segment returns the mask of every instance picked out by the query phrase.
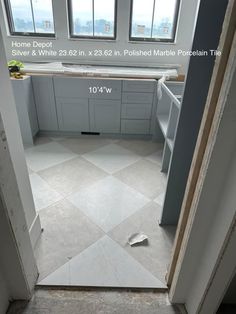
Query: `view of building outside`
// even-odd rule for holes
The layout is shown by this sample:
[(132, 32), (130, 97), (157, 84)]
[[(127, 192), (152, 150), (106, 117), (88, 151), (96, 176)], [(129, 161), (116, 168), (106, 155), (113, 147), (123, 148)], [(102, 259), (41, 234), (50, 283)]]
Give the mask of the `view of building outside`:
[[(142, 38), (172, 39), (174, 29), (175, 15), (177, 0), (156, 0), (154, 3), (154, 0), (145, 0), (145, 7), (143, 4), (143, 0), (133, 0), (132, 26), (131, 33), (131, 37)], [(155, 2), (155, 7), (153, 6)]]
[(114, 35), (115, 8), (115, 0), (94, 0), (94, 15), (93, 12), (93, 0), (72, 0), (72, 5), (73, 27), (73, 35), (84, 36), (107, 37), (113, 37)]
[(54, 33), (54, 27), (52, 5), (52, 0), (32, 0), (32, 2), (29, 0), (9, 0), (12, 13), (13, 25), (15, 32), (44, 33)]
[[(143, 0), (133, 0), (133, 6), (131, 30), (131, 38), (162, 39), (173, 39), (175, 16), (177, 0), (145, 0), (145, 6), (143, 6)], [(80, 36), (108, 37), (114, 37), (115, 21), (115, 0), (71, 0), (72, 16), (72, 31), (73, 35)], [(14, 30), (15, 32), (44, 33), (54, 33), (54, 27), (52, 5), (52, 0), (9, 0), (11, 9)]]

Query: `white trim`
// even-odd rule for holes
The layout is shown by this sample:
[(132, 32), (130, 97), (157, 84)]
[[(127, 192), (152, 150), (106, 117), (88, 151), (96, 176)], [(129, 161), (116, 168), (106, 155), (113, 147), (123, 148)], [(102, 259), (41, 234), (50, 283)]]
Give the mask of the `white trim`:
[(31, 226), (29, 230), (30, 237), (31, 243), (33, 248), (35, 248), (35, 246), (40, 236), (42, 231), (41, 226), (39, 215), (38, 213), (35, 217), (34, 221), (33, 221)]

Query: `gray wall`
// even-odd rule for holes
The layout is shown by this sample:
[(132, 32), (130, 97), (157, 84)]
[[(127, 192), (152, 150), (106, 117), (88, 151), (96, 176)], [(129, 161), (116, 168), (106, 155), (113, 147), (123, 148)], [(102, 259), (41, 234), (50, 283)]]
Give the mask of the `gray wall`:
[(1, 264), (0, 266), (0, 314), (5, 314), (8, 306), (9, 295), (6, 283), (1, 273)]
[(222, 302), (224, 304), (236, 304), (236, 275), (235, 275), (231, 282), (231, 283), (228, 289)]
[[(67, 0), (53, 0), (55, 25), (56, 31), (56, 39), (53, 39), (53, 47), (55, 50), (64, 49), (78, 49), (86, 51), (93, 49), (114, 49), (123, 51), (125, 49), (134, 50), (140, 50), (159, 49), (163, 51), (167, 49), (172, 49), (176, 51), (179, 49), (190, 49), (191, 46), (196, 14), (199, 0), (182, 0), (177, 34), (176, 43), (172, 44), (162, 43), (130, 43), (128, 39), (130, 4), (130, 0), (118, 0), (118, 14), (117, 18), (118, 22), (117, 37), (116, 41), (87, 40), (69, 39), (68, 31), (67, 10)], [(150, 66), (156, 66), (159, 64), (182, 64), (181, 73), (186, 73), (189, 58), (181, 56), (169, 57), (125, 57), (82, 57), (84, 58), (75, 57), (17, 57), (21, 60), (26, 61), (60, 61), (78, 63), (127, 65)], [(31, 42), (37, 38), (9, 37), (5, 22), (6, 20), (4, 8), (0, 9), (0, 21), (7, 50), (7, 59), (18, 59), (11, 55), (11, 48), (12, 40), (16, 40), (20, 42)]]
[[(161, 224), (166, 225), (176, 225), (178, 221), (183, 199), (192, 159), (205, 106), (212, 74), (215, 62), (215, 56), (208, 55), (204, 57), (191, 57), (185, 87), (178, 124), (169, 172), (165, 198), (161, 220)], [(193, 51), (198, 50), (203, 50), (207, 51), (211, 49), (217, 49), (222, 30), (223, 23), (228, 0), (205, 0), (200, 3), (199, 11), (194, 38), (193, 43)]]

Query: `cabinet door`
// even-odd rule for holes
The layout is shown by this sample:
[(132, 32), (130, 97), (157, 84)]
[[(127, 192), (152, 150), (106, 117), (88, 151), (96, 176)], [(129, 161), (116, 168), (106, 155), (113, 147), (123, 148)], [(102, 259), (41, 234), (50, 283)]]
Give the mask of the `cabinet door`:
[(67, 77), (59, 77), (55, 76), (53, 80), (54, 80), (55, 95), (56, 99), (57, 97), (62, 98), (60, 97), (69, 98), (88, 98), (88, 95), (89, 81), (87, 78)]
[(120, 133), (120, 126), (121, 106), (121, 102), (118, 100), (104, 100), (90, 99), (89, 103), (90, 115), (90, 124), (91, 130), (92, 132), (115, 133)]
[(56, 108), (53, 83), (52, 77), (48, 76), (32, 76), (33, 87), (38, 118), (39, 126), (39, 130), (52, 131), (58, 130), (58, 126)]
[(57, 98), (56, 102), (58, 115), (59, 130), (65, 131), (80, 132), (88, 132), (89, 130), (89, 116), (88, 99), (70, 98)]

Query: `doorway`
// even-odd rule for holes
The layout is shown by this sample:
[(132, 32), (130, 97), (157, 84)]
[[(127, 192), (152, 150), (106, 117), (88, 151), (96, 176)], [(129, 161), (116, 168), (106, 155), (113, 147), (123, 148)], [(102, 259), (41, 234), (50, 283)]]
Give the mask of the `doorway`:
[[(175, 226), (163, 227), (158, 226), (163, 201), (167, 177), (161, 170), (163, 144), (149, 140), (103, 138), (96, 135), (85, 135), (78, 138), (62, 137), (37, 137), (34, 146), (25, 150), (31, 184), (36, 207), (40, 217), (43, 231), (35, 249), (35, 254), (39, 270), (38, 285), (61, 286), (102, 286), (109, 287), (166, 288), (165, 279), (175, 232)], [(148, 237), (143, 243), (134, 245), (128, 244), (129, 238), (135, 233), (143, 233)]]

